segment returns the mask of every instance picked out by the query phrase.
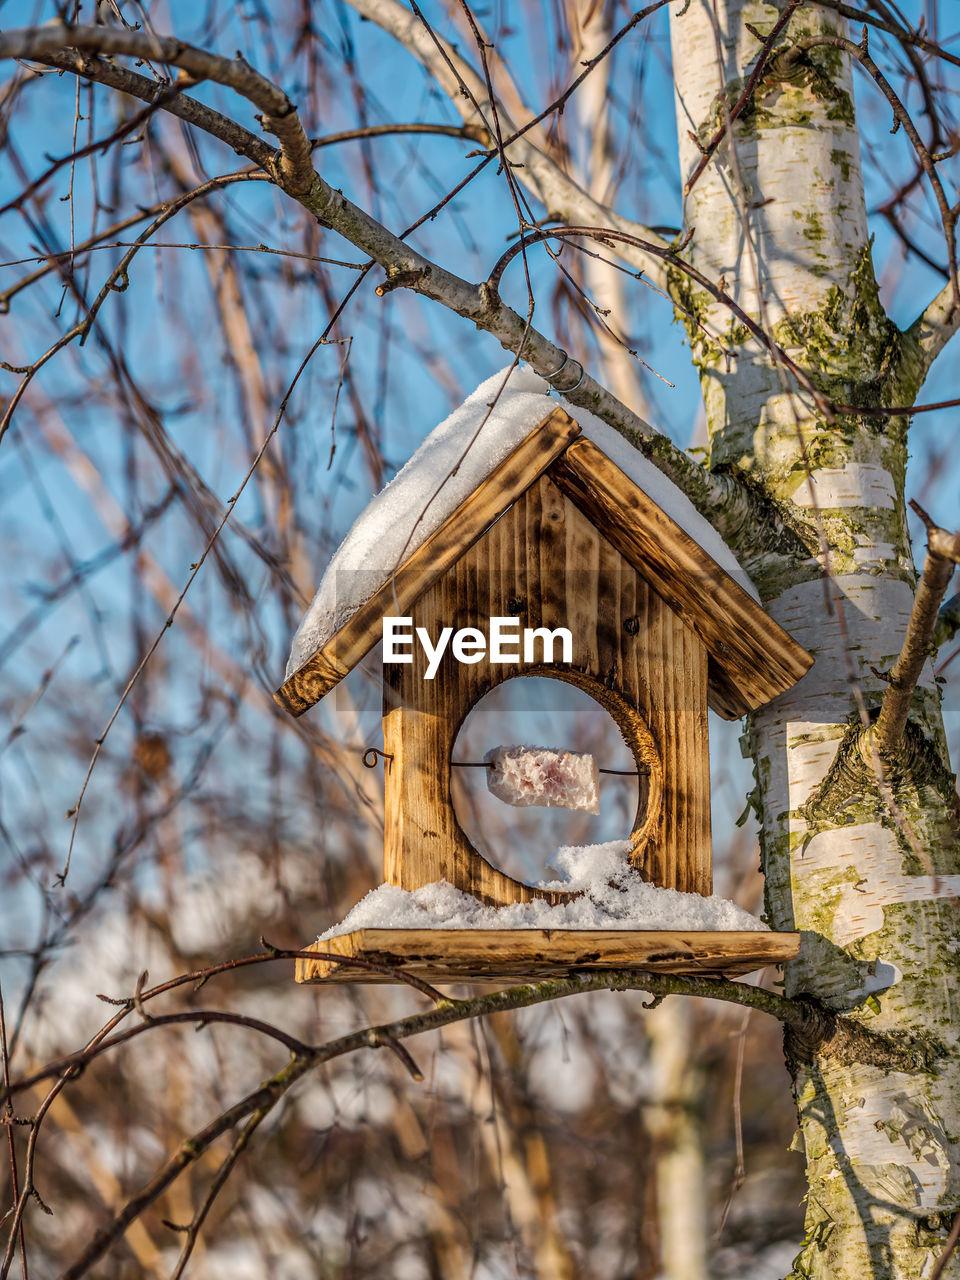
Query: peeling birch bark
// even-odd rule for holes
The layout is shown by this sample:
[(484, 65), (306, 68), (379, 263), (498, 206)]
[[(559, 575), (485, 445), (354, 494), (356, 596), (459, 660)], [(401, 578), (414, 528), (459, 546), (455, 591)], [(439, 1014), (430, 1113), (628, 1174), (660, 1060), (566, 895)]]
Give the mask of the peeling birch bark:
[[(754, 761), (770, 924), (804, 931), (804, 950), (785, 976), (787, 995), (810, 994), (851, 1021), (880, 1032), (908, 1032), (941, 1054), (931, 1071), (910, 1075), (860, 1064), (826, 1062), (787, 1039), (808, 1174), (807, 1234), (792, 1277), (906, 1280), (931, 1275), (960, 1202), (960, 1073), (956, 1053), (960, 952), (960, 885), (954, 781), (946, 755), (937, 688), (928, 662), (914, 698), (905, 744), (885, 787), (857, 746), (862, 718), (876, 715), (887, 671), (902, 647), (916, 581), (905, 516), (906, 423), (850, 417), (831, 425), (816, 417), (804, 396), (792, 394), (766, 353), (709, 298), (674, 280), (674, 296), (737, 355), (728, 368), (716, 345), (688, 326), (705, 399), (713, 465), (743, 472), (775, 502), (811, 550), (807, 557), (757, 557), (750, 566), (767, 608), (817, 659), (802, 683), (752, 718), (743, 745)], [(693, 265), (726, 285), (750, 316), (763, 323), (820, 388), (843, 404), (912, 403), (925, 369), (880, 307), (870, 256), (849, 61), (835, 49), (786, 74), (774, 51), (751, 106), (737, 121), (685, 201), (685, 226), (695, 229), (686, 253)], [(685, 13), (671, 15), (682, 178), (690, 176), (702, 154), (686, 130), (705, 143), (737, 99), (762, 45), (746, 24), (768, 33), (784, 5), (736, 0), (694, 0)], [(842, 30), (837, 15), (813, 5), (800, 7), (786, 28), (788, 40)], [(960, 1277), (956, 1255), (943, 1274)]]

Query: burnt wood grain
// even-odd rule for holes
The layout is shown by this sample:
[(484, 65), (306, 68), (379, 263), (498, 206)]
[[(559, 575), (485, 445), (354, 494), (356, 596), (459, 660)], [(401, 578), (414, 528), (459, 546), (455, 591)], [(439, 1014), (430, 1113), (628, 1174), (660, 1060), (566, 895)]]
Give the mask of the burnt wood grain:
[(301, 716), (337, 684), (381, 640), (383, 615), (402, 615), (430, 584), (438, 579), (510, 504), (531, 485), (579, 433), (579, 425), (558, 407), (554, 409), (454, 512), (432, 533), (322, 647), (297, 669), (273, 695), (276, 702), (293, 716)]
[[(525, 981), (607, 969), (734, 977), (797, 958), (801, 934), (745, 931), (561, 930), (439, 930), (363, 929), (318, 943), (307, 950), (359, 957), (432, 983)], [(303, 957), (297, 960), (297, 982), (373, 983), (396, 982), (401, 979), (333, 961)]]
[(710, 704), (724, 718), (736, 718), (768, 702), (800, 681), (814, 660), (697, 543), (590, 440), (577, 439), (551, 467), (548, 474), (669, 605), (701, 638), (710, 656)]

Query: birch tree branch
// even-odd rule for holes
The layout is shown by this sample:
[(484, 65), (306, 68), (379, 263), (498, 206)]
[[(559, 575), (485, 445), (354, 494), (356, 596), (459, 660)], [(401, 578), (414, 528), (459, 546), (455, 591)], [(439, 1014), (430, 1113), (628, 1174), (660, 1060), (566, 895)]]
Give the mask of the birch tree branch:
[[(873, 1032), (834, 1013), (809, 997), (790, 997), (744, 982), (720, 977), (651, 972), (638, 969), (586, 971), (459, 999), (448, 998), (399, 970), (333, 954), (325, 958), (383, 973), (411, 985), (422, 985), (435, 1008), (385, 1024), (355, 1031), (320, 1045), (305, 1045), (279, 1028), (243, 1014), (211, 1009), (194, 1009), (172, 1014), (147, 1015), (143, 1007), (152, 998), (187, 984), (202, 985), (211, 976), (234, 968), (304, 955), (304, 951), (274, 950), (177, 977), (128, 999), (109, 1000), (123, 1007), (107, 1026), (113, 1030), (130, 1012), (138, 1011), (143, 1021), (111, 1036), (97, 1035), (85, 1049), (56, 1059), (0, 1088), (0, 1105), (44, 1080), (62, 1081), (77, 1077), (94, 1061), (131, 1040), (172, 1025), (230, 1023), (283, 1042), (296, 1059), (304, 1059), (304, 1070), (364, 1048), (378, 1048), (464, 1020), (528, 1007), (572, 995), (596, 991), (643, 991), (659, 1000), (674, 995), (714, 999), (768, 1014), (781, 1022), (802, 1043), (803, 1052), (848, 1061), (860, 1061), (904, 1071), (926, 1070), (941, 1050), (934, 1044), (922, 1045), (906, 1038)], [(310, 951), (312, 959), (324, 954)]]
[(311, 140), (311, 147), (315, 150), (349, 141), (360, 140), (393, 135), (422, 134), (451, 137), (474, 142), (484, 147), (489, 147), (490, 139), (485, 129), (477, 125), (464, 124), (460, 126), (426, 122), (408, 122), (366, 126), (338, 132)]
[[(246, 156), (274, 178), (273, 168), (277, 154), (276, 148), (251, 131), (221, 113), (198, 102), (184, 93), (163, 94), (163, 110), (168, 113), (222, 141), (237, 154)], [(153, 80), (91, 54), (64, 47), (52, 47), (43, 52), (38, 50), (32, 56), (34, 60), (96, 82), (146, 102), (154, 102), (164, 87)], [(0, 34), (0, 57), (15, 57), (19, 54), (7, 52), (7, 41), (21, 32)]]
[[(593, 991), (644, 991), (658, 1001), (668, 995), (690, 995), (717, 999), (769, 1014), (783, 1022), (791, 1055), (801, 1061), (829, 1058), (835, 1061), (870, 1063), (882, 1069), (912, 1073), (931, 1069), (942, 1047), (903, 1035), (879, 1035), (804, 996), (793, 999), (743, 982), (704, 976), (618, 971), (578, 974), (456, 1000), (425, 991), (437, 1000), (434, 1008), (381, 1025), (369, 1026), (320, 1045), (306, 1045), (276, 1028), (239, 1014), (194, 1009), (177, 1014), (151, 1015), (145, 1009), (146, 1002), (185, 985), (197, 988), (218, 973), (300, 954), (268, 947), (268, 951), (176, 977), (146, 991), (140, 980), (135, 996), (115, 1002), (122, 1006), (87, 1048), (0, 1088), (0, 1105), (42, 1079), (56, 1081), (44, 1106), (95, 1060), (128, 1039), (152, 1033), (169, 1024), (230, 1021), (249, 1030), (265, 1031), (289, 1047), (292, 1059), (281, 1070), (185, 1140), (155, 1173), (92, 1238), (60, 1279), (79, 1280), (151, 1205), (223, 1135), (246, 1120), (245, 1126), (223, 1162), (189, 1228), (181, 1263), (186, 1261), (209, 1207), (256, 1127), (300, 1079), (319, 1066), (359, 1050), (386, 1047), (396, 1052), (405, 1039), (457, 1023)], [(107, 1034), (134, 1011), (143, 1019), (128, 1031), (112, 1036)], [(13, 1230), (17, 1230), (26, 1203), (22, 1193)], [(40, 1119), (36, 1117), (30, 1139), (34, 1145)]]
[(641, 990), (662, 998), (669, 994), (687, 994), (718, 998), (765, 1011), (782, 1020), (790, 1038), (791, 1053), (800, 1058), (828, 1057), (842, 1061), (869, 1062), (883, 1068), (908, 1072), (929, 1069), (931, 1053), (915, 1043), (875, 1034), (805, 998), (793, 1000), (748, 984), (720, 979), (628, 972), (587, 974), (516, 987), (463, 1000), (447, 1000), (432, 1010), (383, 1025), (362, 1029), (320, 1046), (295, 1053), (287, 1066), (184, 1142), (150, 1181), (135, 1194), (108, 1224), (99, 1230), (60, 1280), (78, 1280), (164, 1191), (220, 1137), (246, 1118), (267, 1115), (296, 1082), (319, 1065), (364, 1048), (377, 1048), (461, 1021), (542, 1003), (582, 992)]
[[(308, 189), (312, 179), (311, 146), (294, 105), (284, 91), (254, 69), (241, 57), (227, 59), (172, 37), (162, 37), (146, 31), (100, 26), (71, 25), (61, 22), (54, 22), (43, 26), (7, 32), (0, 38), (0, 58), (43, 59), (45, 54), (63, 47), (99, 55), (125, 55), (176, 66), (195, 81), (211, 80), (237, 92), (258, 109), (263, 129), (276, 136), (280, 145), (279, 157), (265, 158), (260, 162), (275, 165), (277, 178), (291, 194)], [(154, 97), (163, 96), (168, 87), (154, 82)]]
[(887, 687), (882, 700), (880, 713), (874, 729), (874, 743), (882, 758), (889, 758), (896, 753), (906, 727), (911, 700), (925, 662), (930, 654), (938, 621), (940, 606), (960, 558), (960, 534), (951, 534), (935, 525), (928, 515), (914, 500), (910, 506), (924, 522), (928, 536), (928, 547), (902, 649), (887, 678)]
[(920, 372), (925, 375), (937, 357), (960, 327), (960, 308), (957, 304), (954, 283), (951, 279), (939, 292), (905, 332), (905, 337), (914, 343), (920, 359)]
[[(68, 70), (151, 103), (162, 93), (164, 109), (223, 141), (258, 164), (277, 185), (315, 215), (322, 224), (343, 236), (383, 268), (387, 276), (378, 291), (382, 294), (403, 286), (443, 305), (489, 333), (548, 380), (563, 366), (567, 355), (483, 284), (474, 285), (431, 261), (329, 185), (312, 167), (309, 142), (288, 96), (240, 59), (227, 60), (172, 39), (137, 31), (98, 27), (71, 27), (59, 22), (48, 27), (3, 33), (0, 37), (0, 58), (28, 58)], [(579, 383), (577, 363), (570, 360), (563, 385), (551, 384), (574, 405), (591, 410), (639, 448), (675, 483), (735, 547), (741, 520), (727, 521), (726, 514), (739, 500), (737, 480), (709, 473), (585, 372)], [(196, 77), (212, 79), (236, 90), (264, 112), (264, 123), (281, 137), (279, 151), (235, 122), (182, 93), (170, 94), (154, 81), (93, 55), (100, 51), (121, 52), (132, 57), (164, 60)]]
[[(537, 146), (513, 119), (507, 106), (498, 100), (497, 111), (504, 135), (504, 149), (518, 179), (550, 213), (563, 222), (578, 223), (595, 221), (667, 249), (667, 242), (649, 228), (619, 215), (597, 201), (564, 172), (545, 150)], [(490, 104), (484, 80), (454, 47), (429, 29), (398, 0), (348, 0), (352, 8), (364, 18), (381, 27), (413, 54), (451, 99), (465, 123), (490, 128), (482, 113)], [(620, 244), (616, 252), (632, 265), (639, 267), (661, 288), (668, 286), (663, 264), (632, 245)], [(524, 107), (527, 116), (533, 118), (533, 112)], [(650, 5), (646, 13), (660, 6)], [(514, 90), (518, 102), (521, 96)]]
[[(136, 1038), (172, 1025), (231, 1023), (280, 1041), (309, 1068), (363, 1048), (377, 1048), (463, 1020), (526, 1007), (580, 993), (604, 990), (645, 992), (660, 1000), (671, 994), (715, 999), (768, 1014), (778, 1020), (801, 1041), (809, 1054), (861, 1061), (905, 1071), (926, 1070), (939, 1051), (937, 1047), (870, 1031), (833, 1013), (809, 997), (791, 998), (749, 983), (719, 977), (649, 972), (635, 969), (583, 972), (454, 1000), (424, 985), (424, 994), (435, 1001), (435, 1008), (375, 1027), (367, 1027), (317, 1046), (306, 1045), (274, 1026), (248, 1016), (215, 1009), (193, 1009), (171, 1014), (147, 1015), (143, 1006), (151, 999), (185, 985), (201, 986), (212, 976), (239, 967), (288, 959), (305, 953), (275, 949), (183, 975), (126, 999), (110, 999), (122, 1007), (104, 1030), (113, 1030), (130, 1012), (138, 1011), (143, 1021), (114, 1035), (97, 1034), (85, 1049), (54, 1060), (0, 1088), (0, 1105), (46, 1079), (61, 1082), (76, 1078), (96, 1059)], [(328, 959), (385, 973), (414, 986), (410, 975), (354, 958), (330, 955)]]
[(960, 67), (960, 57), (952, 53), (936, 42), (915, 31), (861, 7), (856, 7), (839, 0), (816, 0), (822, 7), (832, 9), (840, 15), (860, 24), (866, 24), (885, 33), (892, 35), (902, 44), (922, 51)]

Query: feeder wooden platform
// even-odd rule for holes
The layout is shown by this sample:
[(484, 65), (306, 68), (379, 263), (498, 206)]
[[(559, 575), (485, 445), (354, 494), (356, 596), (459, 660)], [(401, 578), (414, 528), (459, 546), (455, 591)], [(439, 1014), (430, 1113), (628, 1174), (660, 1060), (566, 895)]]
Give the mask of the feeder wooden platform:
[[(650, 972), (733, 977), (796, 958), (800, 949), (800, 933), (755, 931), (513, 930), (362, 929), (315, 944), (305, 950), (358, 958), (401, 971), (432, 984), (462, 982), (534, 981), (584, 971), (636, 969)], [(297, 982), (370, 983), (398, 982), (396, 977), (325, 959), (299, 958), (296, 967)]]

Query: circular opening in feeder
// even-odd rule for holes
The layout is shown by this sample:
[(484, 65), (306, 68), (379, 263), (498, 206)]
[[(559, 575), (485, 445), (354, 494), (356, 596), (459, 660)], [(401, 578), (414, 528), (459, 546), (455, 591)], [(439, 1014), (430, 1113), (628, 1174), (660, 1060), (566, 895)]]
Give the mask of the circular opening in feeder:
[[(637, 760), (613, 716), (597, 699), (576, 684), (555, 677), (525, 676), (505, 680), (479, 700), (462, 723), (452, 753), (451, 796), (458, 823), (473, 846), (490, 864), (515, 879), (528, 884), (560, 878), (548, 864), (551, 855), (562, 846), (579, 846), (631, 839), (643, 828), (650, 789), (648, 778), (637, 773)], [(499, 746), (547, 747), (592, 755), (600, 771), (598, 814), (564, 807), (519, 806), (505, 802), (490, 791), (484, 756)]]

